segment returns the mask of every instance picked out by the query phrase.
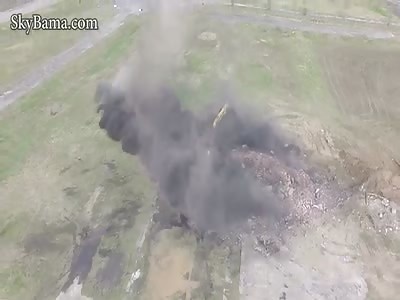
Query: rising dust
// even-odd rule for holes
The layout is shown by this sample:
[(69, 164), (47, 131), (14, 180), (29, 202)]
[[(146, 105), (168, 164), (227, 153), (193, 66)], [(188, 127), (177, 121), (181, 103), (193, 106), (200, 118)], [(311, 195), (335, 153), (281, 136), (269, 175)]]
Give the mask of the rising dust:
[(110, 138), (121, 143), (124, 152), (139, 156), (154, 181), (158, 186), (161, 201), (165, 201), (193, 226), (202, 231), (225, 231), (232, 225), (245, 220), (252, 216), (267, 215), (272, 218), (281, 218), (283, 213), (272, 194), (265, 191), (259, 183), (244, 170), (240, 163), (234, 160), (231, 155), (231, 150), (245, 145), (260, 152), (272, 153), (279, 158), (289, 162), (296, 147), (288, 147), (288, 141), (273, 122), (259, 118), (238, 105), (232, 92), (224, 92), (212, 103), (228, 103), (229, 107), (225, 115), (214, 129), (212, 125), (218, 110), (206, 108), (205, 113), (198, 115), (182, 108), (181, 103), (170, 83), (172, 77), (176, 75), (189, 35), (190, 23), (179, 8), (169, 1), (158, 3), (157, 10), (142, 30), (137, 52), (134, 59), (122, 69), (113, 83), (100, 83), (95, 96), (102, 114), (99, 126), (106, 131)]

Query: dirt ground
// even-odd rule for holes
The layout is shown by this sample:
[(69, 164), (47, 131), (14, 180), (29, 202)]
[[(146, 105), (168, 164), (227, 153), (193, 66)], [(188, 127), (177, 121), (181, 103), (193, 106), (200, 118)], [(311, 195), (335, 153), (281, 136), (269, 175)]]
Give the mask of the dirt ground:
[[(292, 133), (306, 153), (309, 161), (317, 165), (322, 173), (328, 172), (341, 185), (337, 189), (348, 189), (350, 197), (342, 199), (338, 207), (329, 209), (312, 218), (304, 225), (296, 225), (279, 234), (265, 229), (264, 237), (272, 242), (266, 246), (267, 254), (257, 242), (258, 236), (253, 234), (243, 236), (241, 257), (240, 281), (235, 281), (230, 291), (240, 291), (241, 299), (265, 299), (266, 295), (272, 299), (309, 299), (310, 294), (317, 299), (392, 299), (398, 294), (399, 224), (400, 191), (397, 186), (400, 170), (397, 160), (398, 155), (397, 128), (399, 121), (395, 103), (399, 91), (395, 80), (399, 62), (397, 55), (399, 44), (390, 42), (373, 42), (362, 39), (329, 38), (285, 31), (278, 32), (249, 25), (235, 26), (235, 40), (230, 39), (230, 28), (212, 23), (202, 25), (198, 36), (201, 42), (187, 53), (186, 78), (177, 78), (190, 86), (181, 91), (183, 96), (191, 95), (188, 106), (205, 103), (215, 85), (215, 78), (236, 79), (238, 94), (249, 104), (275, 117), (277, 122)], [(232, 247), (227, 241), (215, 248)], [(242, 43), (248, 45), (246, 53), (240, 51)], [(207, 299), (204, 287), (200, 299)], [(217, 285), (224, 291), (222, 282)], [(224, 49), (229, 44), (229, 51)]]
[[(279, 299), (288, 299), (305, 291), (313, 293), (317, 299), (327, 299), (333, 295), (343, 299), (394, 299), (398, 293), (400, 247), (396, 226), (398, 219), (400, 162), (395, 100), (399, 91), (396, 81), (399, 64), (397, 42), (380, 42), (298, 33), (288, 30), (274, 30), (255, 25), (237, 24), (233, 29), (214, 20), (206, 21), (200, 17), (193, 37), (194, 43), (186, 52), (182, 69), (176, 84), (185, 105), (195, 110), (205, 105), (215, 94), (220, 79), (231, 80), (236, 88), (238, 97), (261, 112), (271, 115), (296, 138), (309, 160), (353, 192), (353, 196), (341, 206), (325, 213), (305, 224), (290, 228), (280, 235), (272, 231), (264, 231), (264, 250), (253, 243), (260, 235), (244, 235), (241, 242), (210, 237), (201, 242), (193, 235), (178, 228), (157, 228), (157, 223), (151, 226), (145, 243), (142, 234), (154, 208), (154, 190), (138, 161), (122, 154), (120, 149), (99, 131), (92, 101), (93, 91), (98, 80), (112, 76), (118, 63), (131, 54), (134, 28), (125, 25), (117, 37), (95, 49), (39, 90), (3, 112), (0, 119), (0, 177), (1, 211), (5, 212), (0, 217), (0, 281), (8, 283), (0, 288), (0, 296), (7, 299), (31, 299), (32, 293), (39, 299), (54, 299), (64, 287), (70, 296), (61, 295), (58, 299), (70, 299), (74, 292), (77, 299), (120, 299), (132, 297), (132, 293), (144, 299), (238, 299), (250, 290)], [(268, 288), (258, 281), (268, 277)], [(79, 275), (84, 283), (74, 280), (74, 275)], [(243, 279), (246, 274), (260, 275)]]
[(185, 294), (190, 300), (190, 295), (192, 290), (198, 287), (199, 284), (191, 281), (191, 275), (193, 267), (195, 249), (189, 246), (194, 244), (187, 241), (188, 247), (178, 245), (184, 241), (184, 237), (178, 238), (174, 248), (170, 248), (170, 240), (177, 238), (173, 236), (168, 236), (168, 233), (173, 234), (174, 232), (162, 231), (153, 239), (149, 260), (149, 264), (148, 275), (143, 293), (142, 299), (161, 299), (169, 299), (179, 293)]
[[(356, 46), (337, 43), (336, 47), (326, 47), (322, 52), (321, 63), (325, 65), (325, 70), (332, 92), (344, 113), (351, 115), (359, 115), (366, 119), (385, 119), (392, 121), (396, 124), (398, 113), (395, 103), (400, 90), (393, 81), (400, 67), (400, 62), (395, 51), (387, 49), (383, 46), (372, 47), (366, 49), (362, 45)], [(348, 64), (352, 64), (352, 68), (348, 68), (348, 72), (342, 72)], [(353, 101), (347, 101), (350, 97)], [(341, 57), (340, 61), (337, 57)]]

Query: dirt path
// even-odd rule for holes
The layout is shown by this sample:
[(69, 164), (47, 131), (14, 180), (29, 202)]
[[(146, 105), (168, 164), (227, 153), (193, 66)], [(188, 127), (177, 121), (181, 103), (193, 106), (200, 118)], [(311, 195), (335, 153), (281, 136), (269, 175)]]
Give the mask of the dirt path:
[[(13, 88), (7, 91), (0, 91), (0, 111), (15, 101), (46, 80), (50, 78), (57, 72), (84, 52), (92, 47), (102, 39), (113, 32), (120, 27), (126, 17), (130, 14), (126, 9), (125, 12), (118, 15), (109, 23), (101, 28), (100, 32), (90, 33), (72, 47), (51, 58), (35, 70), (29, 73), (17, 83), (15, 84)], [(229, 15), (222, 13), (209, 13), (209, 16), (225, 22), (235, 23), (236, 22), (243, 22), (262, 25), (279, 28), (340, 36), (347, 37), (365, 37), (369, 39), (388, 39), (399, 38), (392, 31), (368, 27), (358, 27), (330, 24), (318, 24), (297, 19), (292, 19), (284, 17), (264, 16)], [(137, 13), (139, 9), (135, 10), (130, 11)], [(140, 1), (135, 2), (138, 6)]]
[(33, 1), (25, 4), (21, 6), (16, 7), (10, 10), (0, 12), (0, 24), (5, 23), (9, 21), (12, 14), (17, 13), (28, 14), (33, 12), (47, 7), (59, 1), (57, 0), (35, 0)]
[(268, 26), (283, 29), (288, 29), (292, 30), (332, 35), (346, 37), (364, 37), (370, 39), (391, 39), (396, 38), (396, 35), (392, 32), (388, 30), (381, 30), (381, 29), (363, 26), (364, 27), (355, 27), (346, 25), (328, 24), (317, 24), (312, 22), (299, 19), (274, 16), (263, 16), (241, 15), (237, 14), (231, 15), (227, 15), (220, 13), (213, 13), (209, 15), (219, 20), (233, 23), (238, 22), (242, 22)]
[[(266, 11), (265, 7), (256, 6), (247, 4), (235, 3), (235, 7), (242, 8), (247, 8), (260, 11), (267, 12), (272, 15), (290, 18), (307, 18), (312, 20), (325, 21), (333, 21), (340, 22), (357, 23), (383, 25), (387, 25), (387, 21), (360, 17), (342, 16), (331, 14), (327, 14), (315, 12), (308, 12), (305, 17), (300, 11), (289, 10), (283, 9), (274, 9)], [(400, 23), (391, 21), (390, 26), (400, 27)], [(225, 6), (231, 6), (231, 3), (226, 3)]]
[(91, 32), (86, 35), (73, 46), (46, 61), (36, 69), (30, 72), (14, 85), (14, 88), (7, 91), (3, 91), (0, 97), (0, 111), (2, 110), (15, 101), (26, 94), (31, 90), (50, 78), (56, 73), (83, 53), (97, 44), (101, 40), (115, 31), (121, 26), (126, 18), (131, 13), (127, 10), (126, 12), (119, 14), (115, 17), (107, 24), (102, 26), (99, 32)]

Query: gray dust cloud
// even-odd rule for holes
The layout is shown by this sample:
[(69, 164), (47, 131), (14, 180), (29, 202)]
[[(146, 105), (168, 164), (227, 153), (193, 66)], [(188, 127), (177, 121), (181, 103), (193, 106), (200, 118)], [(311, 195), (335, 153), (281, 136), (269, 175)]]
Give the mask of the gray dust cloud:
[[(191, 24), (178, 6), (169, 1), (161, 1), (156, 11), (142, 29), (138, 47), (133, 60), (126, 64), (113, 82), (103, 82), (99, 84), (95, 96), (98, 106), (98, 112), (102, 113), (99, 125), (112, 140), (121, 143), (123, 151), (139, 158), (158, 187), (159, 199), (173, 209), (192, 226), (201, 231), (226, 231), (233, 225), (244, 221), (253, 216), (264, 216), (281, 219), (284, 213), (271, 192), (267, 192), (231, 155), (231, 150), (244, 146), (260, 152), (268, 152), (287, 160), (299, 149), (295, 146), (288, 147), (288, 142), (282, 133), (270, 122), (258, 117), (241, 107), (231, 93), (223, 92), (213, 105), (200, 114), (195, 114), (183, 108), (170, 82), (171, 77), (175, 76), (185, 48)], [(225, 114), (215, 126), (213, 122), (222, 106), (217, 106), (216, 103), (228, 104)]]

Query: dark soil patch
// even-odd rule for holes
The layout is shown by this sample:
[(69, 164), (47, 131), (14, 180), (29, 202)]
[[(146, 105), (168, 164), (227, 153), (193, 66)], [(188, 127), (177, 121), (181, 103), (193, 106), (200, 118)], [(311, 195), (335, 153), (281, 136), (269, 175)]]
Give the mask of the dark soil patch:
[(398, 84), (398, 78), (400, 74), (400, 66), (399, 49), (396, 47), (391, 48), (376, 44), (356, 45), (340, 43), (333, 46), (332, 44), (321, 48), (321, 64), (324, 66), (326, 79), (330, 85), (331, 93), (335, 98), (344, 112), (365, 118), (377, 117), (388, 118), (394, 120), (398, 120), (399, 110), (397, 103), (398, 96), (400, 93), (400, 87)]
[(123, 270), (124, 256), (122, 253), (116, 252), (111, 254), (108, 258), (106, 263), (104, 267), (98, 271), (96, 278), (100, 288), (105, 289), (111, 289), (119, 284), (121, 278), (123, 274)]

